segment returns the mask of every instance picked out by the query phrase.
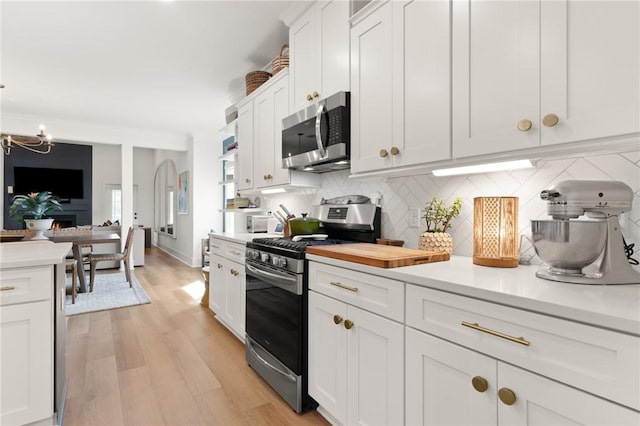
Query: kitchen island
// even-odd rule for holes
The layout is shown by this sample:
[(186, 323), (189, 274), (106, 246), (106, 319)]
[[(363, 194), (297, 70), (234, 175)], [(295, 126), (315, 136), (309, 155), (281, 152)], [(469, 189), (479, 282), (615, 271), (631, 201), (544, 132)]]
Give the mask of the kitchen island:
[(310, 265), (309, 286), (309, 394), (320, 403), (319, 411), (334, 423), (347, 424), (359, 419), (384, 424), (531, 424), (536, 419), (553, 424), (569, 419), (582, 424), (640, 424), (640, 285), (594, 286), (551, 282), (534, 277), (539, 266), (519, 266), (515, 268), (493, 268), (474, 265), (471, 258), (454, 256), (448, 261), (387, 269), (307, 254)]
[(61, 424), (66, 391), (65, 358), (65, 279), (64, 264), (66, 255), (71, 251), (71, 243), (53, 243), (49, 241), (26, 241), (0, 244), (0, 319), (1, 335), (0, 355), (2, 370), (0, 381), (0, 424), (25, 424), (35, 422), (46, 424)]

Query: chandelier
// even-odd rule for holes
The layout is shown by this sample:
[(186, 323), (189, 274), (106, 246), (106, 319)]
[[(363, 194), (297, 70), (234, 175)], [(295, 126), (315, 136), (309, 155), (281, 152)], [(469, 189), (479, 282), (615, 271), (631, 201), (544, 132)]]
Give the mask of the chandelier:
[(45, 129), (44, 125), (40, 125), (40, 132), (35, 136), (13, 136), (4, 134), (0, 135), (1, 139), (1, 145), (5, 154), (10, 155), (12, 147), (17, 146), (32, 152), (40, 154), (47, 154), (51, 151), (51, 147), (55, 145), (51, 142), (51, 135), (45, 135), (44, 131)]

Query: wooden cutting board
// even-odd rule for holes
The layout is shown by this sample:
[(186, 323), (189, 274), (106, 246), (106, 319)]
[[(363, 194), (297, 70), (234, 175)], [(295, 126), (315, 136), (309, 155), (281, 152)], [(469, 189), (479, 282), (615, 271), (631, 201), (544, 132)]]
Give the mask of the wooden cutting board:
[(449, 253), (433, 252), (386, 245), (363, 243), (354, 243), (352, 244), (341, 244), (322, 246), (311, 246), (306, 248), (306, 253), (383, 268), (391, 268), (403, 266), (407, 266), (440, 261), (445, 261), (450, 259)]

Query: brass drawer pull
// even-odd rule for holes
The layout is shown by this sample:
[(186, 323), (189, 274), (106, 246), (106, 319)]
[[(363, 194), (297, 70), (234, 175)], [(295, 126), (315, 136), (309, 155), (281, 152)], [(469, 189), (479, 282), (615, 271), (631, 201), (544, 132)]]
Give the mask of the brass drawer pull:
[(14, 290), (15, 288), (15, 286), (2, 286), (1, 288), (0, 286), (0, 291), (5, 291)]
[(347, 319), (347, 320), (344, 321), (344, 326), (347, 330), (351, 329), (354, 325), (353, 321)]
[(230, 253), (237, 256), (241, 256), (242, 254), (243, 253), (234, 250), (230, 250)]
[(343, 320), (343, 318), (339, 315), (335, 314), (337, 315), (334, 315), (333, 320), (336, 325), (339, 325)]
[(339, 282), (330, 282), (331, 285), (344, 289), (354, 292), (357, 292), (359, 288), (347, 286)]
[(502, 338), (507, 340), (527, 346), (529, 346), (530, 342), (526, 340), (522, 337), (515, 337), (496, 331), (481, 326), (477, 323), (471, 323), (464, 321), (462, 321), (461, 325), (467, 327), (480, 331)]

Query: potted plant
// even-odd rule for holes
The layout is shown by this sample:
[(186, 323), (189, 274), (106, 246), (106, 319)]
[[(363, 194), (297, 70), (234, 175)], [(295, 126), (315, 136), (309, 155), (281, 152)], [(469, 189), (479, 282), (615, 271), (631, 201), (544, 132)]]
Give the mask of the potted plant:
[(423, 250), (452, 253), (453, 249), (452, 237), (447, 231), (451, 226), (451, 220), (459, 215), (461, 211), (463, 199), (457, 196), (450, 205), (446, 204), (444, 199), (438, 195), (434, 195), (423, 210), (423, 218), (426, 223), (426, 229), (420, 236), (419, 247)]
[(50, 218), (43, 219), (44, 215), (53, 210), (63, 210), (59, 202), (59, 198), (48, 191), (43, 191), (38, 193), (31, 193), (27, 195), (17, 195), (13, 197), (11, 205), (9, 209), (9, 215), (16, 218), (18, 221), (22, 221), (25, 215), (31, 216), (33, 218), (24, 219), (28, 230), (35, 231), (35, 236), (31, 239), (47, 239), (44, 235), (44, 231), (50, 228), (54, 219)]

